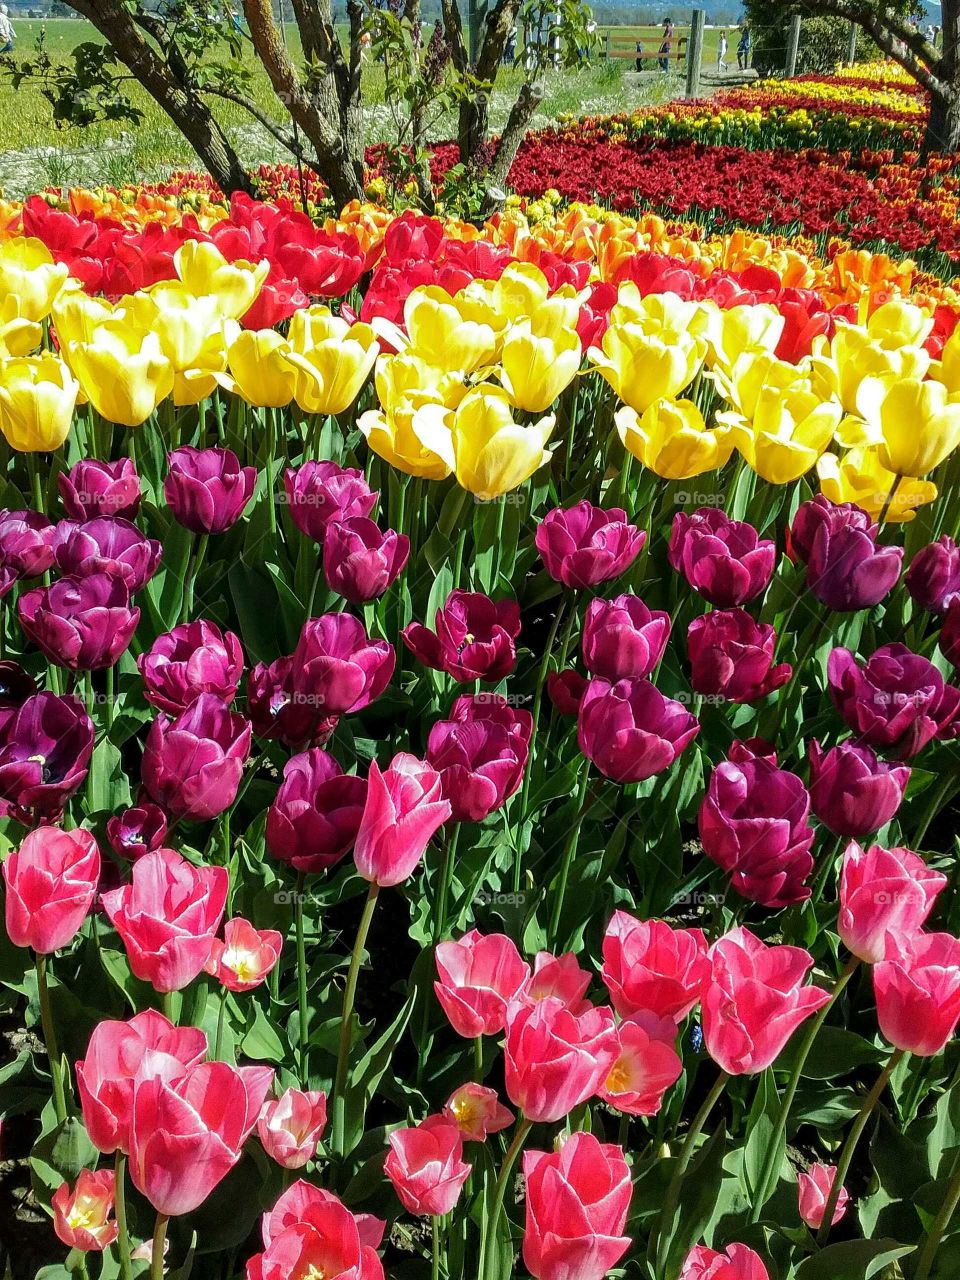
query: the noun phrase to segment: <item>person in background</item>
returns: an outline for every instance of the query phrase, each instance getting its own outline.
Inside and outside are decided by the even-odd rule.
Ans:
[[[658,53],[658,64],[662,72],[669,72],[669,61],[672,51],[674,28],[672,17],[666,17],[663,23],[663,37]],[[641,69],[640,58],[636,66]],[[638,43],[638,52],[641,47]]]
[[[718,74],[722,75],[727,69],[728,65],[726,61],[726,56],[728,48],[727,36],[725,31],[721,31],[719,34],[717,58],[717,66]]]
[[[0,4],[0,53],[9,53],[13,51],[16,33],[9,16],[9,10],[7,4]]]
[[[738,69],[743,70],[748,69],[750,64],[751,44],[751,32],[748,24],[745,22],[741,25],[739,41],[737,47],[737,51]]]
[[[516,49],[518,30],[515,24],[509,30],[505,44],[502,60],[504,65],[513,65],[516,55]]]

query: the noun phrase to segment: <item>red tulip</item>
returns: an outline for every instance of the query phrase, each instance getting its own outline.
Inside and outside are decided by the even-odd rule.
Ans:
[[[531,1007],[516,1003],[508,1008],[505,1049],[505,1080],[507,1096],[523,1113],[526,1119],[538,1122],[562,1120],[575,1107],[595,1094],[616,1060],[619,1049],[612,1010],[605,1007],[592,1007],[578,1016],[572,1012],[557,997],[547,997]]]
[[[224,987],[234,992],[249,991],[262,984],[278,961],[283,941],[281,933],[274,930],[257,930],[245,919],[238,917],[225,922],[223,942],[215,938],[205,970],[219,980]]]
[[[457,1125],[441,1115],[432,1115],[415,1127],[395,1130],[389,1136],[390,1151],[384,1164],[384,1171],[390,1179],[404,1207],[411,1213],[427,1216],[440,1216],[453,1210],[472,1167],[463,1160],[463,1140]]]
[[[914,937],[902,939],[896,953],[876,964],[873,970],[873,983],[881,1032],[896,1048],[922,1056],[932,1056],[940,1052],[953,1034],[960,1019],[960,940],[948,933],[918,933]]]
[[[481,680],[498,681],[511,673],[516,661],[515,639],[520,630],[520,611],[516,601],[506,600],[495,602],[483,594],[453,590],[435,616],[435,632],[420,623],[412,622],[401,632],[404,643],[421,663],[433,669],[447,672],[457,681],[466,683]]]
[[[679,1023],[699,1001],[702,988],[710,973],[707,938],[700,929],[677,929],[660,920],[640,920],[618,909],[611,918],[604,936],[601,977],[609,992],[614,1007],[621,1017],[629,1017],[638,1012],[651,1012]]]
[[[345,855],[355,840],[363,812],[367,789],[367,781],[354,775],[344,774],[336,760],[323,749],[316,747],[291,758],[284,766],[282,783],[268,811],[265,834],[267,847],[271,855],[305,873],[320,872],[333,865]]]
[[[818,1230],[822,1224],[827,1202],[830,1196],[837,1173],[837,1167],[815,1162],[808,1171],[798,1173],[798,1186],[799,1212],[802,1219],[811,1229]],[[846,1213],[850,1197],[846,1188],[841,1187],[834,1210],[831,1225],[836,1225]]]
[[[506,1023],[507,1007],[521,992],[530,975],[530,969],[509,937],[501,934],[483,935],[475,928],[456,941],[442,942],[436,947],[435,956],[439,979],[434,985],[434,990],[455,1031],[462,1036],[472,1038],[502,1031]]]
[[[262,1220],[264,1251],[247,1262],[246,1280],[291,1280],[298,1272],[302,1278],[323,1276],[323,1280],[384,1280],[383,1268],[375,1251],[381,1241],[385,1223],[371,1215],[353,1215],[334,1194],[298,1180],[286,1191]]]
[[[495,1090],[476,1083],[468,1082],[457,1089],[448,1099],[443,1108],[443,1115],[458,1127],[464,1141],[484,1141],[490,1134],[499,1132],[509,1127],[514,1121],[514,1114],[506,1107],[500,1103]]]
[[[80,828],[68,831],[49,826],[38,828],[27,835],[20,847],[8,856],[1,866],[6,887],[5,920],[8,937],[15,946],[30,947],[37,953],[50,954],[66,946],[75,936],[89,913],[96,894],[101,872],[101,859],[96,841],[90,831]]]
[[[675,1048],[677,1027],[672,1018],[664,1018],[648,1012],[638,1012],[618,1025],[619,1053],[607,1076],[598,1089],[598,1095],[617,1110],[632,1115],[656,1115],[660,1110],[664,1094],[680,1077],[683,1067]]]
[[[257,1133],[266,1153],[285,1169],[300,1169],[314,1157],[327,1120],[327,1095],[320,1091],[303,1091],[290,1087],[278,1099],[265,1102],[257,1122]]]
[[[885,849],[875,845],[866,850],[852,840],[845,850],[841,875],[838,931],[842,940],[852,953],[868,963],[876,963],[888,957],[894,958],[902,942],[917,935],[933,908],[937,896],[946,885],[948,877],[929,868],[919,856],[904,848]]]
[[[65,1181],[54,1194],[51,1201],[54,1212],[54,1229],[58,1239],[70,1248],[85,1252],[102,1252],[116,1240],[119,1228],[116,1222],[108,1220],[113,1209],[115,1190],[115,1176],[114,1171],[82,1169],[74,1186]]]
[[[426,763],[407,753],[398,753],[383,772],[373,760],[368,774],[366,799],[354,848],[354,857],[358,872],[364,878],[383,887],[396,885],[409,878],[422,857],[430,839],[451,814],[450,803],[441,798],[441,783],[438,773]]]

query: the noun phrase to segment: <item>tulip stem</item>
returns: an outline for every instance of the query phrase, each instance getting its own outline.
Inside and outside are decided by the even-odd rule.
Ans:
[[[440,1218],[435,1214],[431,1218],[432,1232],[432,1267],[431,1272],[432,1280],[439,1280],[440,1270]]]
[[[351,1045],[351,1023],[360,965],[375,908],[377,903],[380,886],[374,882],[370,887],[361,918],[352,954],[344,993],[333,1101],[333,1146],[336,1154],[343,1155],[345,1111],[346,1100],[345,1095],[349,1054]]]
[[[197,579],[205,557],[208,541],[208,535],[202,533],[198,538],[196,547],[188,573],[184,602],[182,622],[187,622],[191,621]]]
[[[696,1142],[714,1106],[724,1090],[730,1078],[727,1073],[721,1071],[691,1124],[678,1157],[676,1167],[667,1190],[657,1230],[650,1243],[656,1247],[656,1275],[666,1280],[665,1264],[669,1241],[668,1231],[672,1234],[682,1181],[693,1156]]]
[[[476,1079],[478,1083],[482,1082],[484,1071],[484,1060],[482,1034],[475,1037],[473,1042],[474,1050],[474,1064]]]
[[[816,1237],[816,1244],[822,1248],[827,1241],[840,1193],[861,1136],[872,1114],[894,1071],[905,1055],[905,1050],[897,1049],[892,1054],[873,1087],[867,1095],[842,1148],[837,1164],[835,1177],[825,1207],[822,1222]]]
[[[225,1018],[227,991],[226,986],[221,986],[216,1033],[214,1059],[220,1061],[221,1057],[223,1035],[225,1023]]]
[[[954,1160],[953,1173],[944,1200],[928,1231],[927,1238],[922,1249],[914,1276],[914,1280],[927,1280],[933,1263],[938,1251],[942,1237],[951,1220],[960,1200],[960,1154]]]
[[[309,1089],[309,1035],[307,997],[307,974],[304,919],[305,875],[302,871],[298,877],[295,901],[295,915],[297,970],[299,1039],[299,1064],[302,1088]]]
[[[65,1093],[61,1069],[61,1062],[50,1000],[47,976],[47,955],[38,952],[36,958],[36,968],[42,1029],[50,1066],[56,1116],[60,1124],[67,1119],[67,1111]]]
[[[836,862],[837,857],[842,850],[846,837],[839,835],[831,843],[822,865],[818,871],[813,888],[810,901],[813,906],[819,903],[825,890],[830,873]]]
[[[169,1217],[158,1212],[153,1238],[150,1272],[150,1280],[163,1280],[166,1237]]]
[[[878,529],[882,527],[888,514],[903,477],[897,473],[894,478],[878,517]]]
[[[830,993],[830,999],[810,1021],[799,1047],[790,1078],[781,1102],[774,1129],[769,1139],[750,1217],[750,1223],[758,1222],[763,1206],[776,1186],[777,1160],[780,1143],[786,1130],[789,1114],[798,1088],[801,1075],[818,1033],[831,1009],[859,966],[860,958],[851,955]]]
[[[175,1026],[178,1024],[178,1012],[175,1004],[174,991],[164,991],[161,996],[163,1012],[166,1018]]]
[[[548,937],[552,943],[556,944],[571,865],[578,841],[579,834],[585,815],[596,801],[602,780],[597,780],[592,792],[588,795],[591,763],[588,759],[581,777],[577,798],[578,802],[575,816],[563,851],[558,889],[553,902],[548,933]]]
[[[481,1256],[478,1274],[481,1280],[497,1280],[496,1276],[488,1276],[488,1262],[495,1254],[495,1246],[508,1182],[513,1165],[532,1127],[532,1121],[522,1117],[517,1127],[514,1137],[505,1154],[495,1188],[492,1207],[481,1242]]]
[[[949,770],[939,785],[933,788],[934,793],[915,834],[912,847],[919,849],[931,823],[945,803],[956,784],[953,770]]]
[[[435,944],[440,940],[446,930],[448,906],[452,880],[453,867],[458,846],[462,823],[455,822],[444,843],[443,856],[435,908],[433,940]]]
[[[115,1211],[118,1230],[118,1247],[120,1270],[122,1280],[131,1280],[132,1272],[130,1253],[130,1245],[126,1215],[125,1186],[126,1158],[118,1148],[115,1155]]]

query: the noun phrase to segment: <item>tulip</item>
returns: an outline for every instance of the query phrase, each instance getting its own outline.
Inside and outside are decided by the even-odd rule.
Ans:
[[[303,311],[295,313],[291,324],[289,362],[297,372],[293,395],[299,407],[304,413],[330,415],[343,413],[354,403],[373,369],[380,348],[372,328],[365,323],[348,324],[344,319],[332,315],[326,307],[314,307],[309,313],[314,322],[308,330]],[[316,323],[319,312],[326,312],[326,318],[320,323]]]
[[[837,835],[860,837],[880,829],[895,816],[902,802],[911,771],[907,766],[881,762],[871,749],[848,740],[827,751],[822,750],[815,738],[809,745],[810,773],[810,793],[813,810],[821,822]]]
[[[234,451],[217,447],[198,449],[186,446],[175,450],[168,455],[169,468],[163,486],[165,499],[176,521],[195,534],[206,535],[222,533],[236,523],[253,494],[257,477],[256,467],[241,467]]]
[[[38,577],[49,569],[53,562],[55,529],[44,514],[30,510],[5,510],[0,510],[0,566],[11,571],[14,579]]]
[[[938,491],[936,485],[928,481],[911,477],[898,478],[881,465],[877,447],[861,447],[847,450],[841,457],[831,452],[824,453],[817,462],[817,470],[823,494],[836,503],[851,501],[863,508],[875,520],[884,509],[886,523],[906,523],[916,518],[916,508],[936,500]]]
[[[840,883],[840,903],[838,931],[843,942],[853,954],[873,965],[897,953],[902,944],[917,936],[947,882],[946,876],[928,868],[922,859],[908,849],[873,846],[866,851],[852,840],[844,854]]]
[[[523,1247],[524,1267],[538,1280],[601,1280],[619,1261],[632,1243],[624,1234],[633,1190],[629,1169],[620,1146],[602,1143],[590,1132],[574,1132],[564,1139],[557,1150],[549,1152],[531,1151],[524,1153],[523,1168],[526,1186],[526,1217]]]
[[[742,926],[729,931],[710,948],[711,971],[702,993],[703,1032],[707,1050],[724,1072],[735,1075],[760,1073],[775,1061],[798,1026],[831,999],[829,993],[803,982],[814,960],[804,949],[790,946],[768,946]]]
[[[627,678],[643,678],[649,676],[660,662],[670,636],[670,619],[668,613],[649,610],[640,597],[624,594],[611,600],[595,599],[587,606],[581,640],[584,664],[591,673],[613,682]]]
[[[547,997],[531,1006],[516,1004],[508,1006],[505,1047],[505,1084],[508,1097],[523,1113],[526,1119],[535,1122],[553,1122],[563,1118],[582,1102],[593,1096],[606,1078],[618,1055],[619,1047],[612,1011],[605,1007],[592,1007],[580,1015],[573,1013],[557,997]]]
[[[177,1028],[159,1012],[146,1010],[125,1021],[103,1021],[96,1025],[88,1043],[85,1058],[76,1064],[77,1084],[84,1124],[93,1145],[106,1155],[118,1150],[129,1154],[134,1088],[135,1082],[146,1076],[162,1077],[170,1080],[178,1078],[203,1059],[207,1050],[207,1041],[202,1029],[191,1027]]]
[[[858,399],[863,416],[878,434],[877,449],[880,464],[896,476],[923,477],[934,469],[960,445],[960,404],[952,402],[944,385],[931,379],[886,375],[865,380]]]
[[[84,578],[67,577],[58,580],[49,587],[38,587],[20,596],[17,605],[18,618],[27,637],[43,651],[50,661],[74,671],[87,671],[113,666],[129,645],[140,619],[140,609],[131,606],[129,592],[122,580],[103,573],[96,573]]]
[[[580,366],[581,354],[580,339],[574,331],[562,330],[554,335],[544,336],[534,332],[533,318],[521,320],[510,326],[500,351],[502,384],[516,407],[530,413],[544,413],[573,380]]]
[[[131,1129],[130,1172],[134,1185],[161,1215],[175,1216],[194,1212],[239,1161],[243,1145],[255,1125],[273,1077],[272,1068],[258,1066],[239,1069],[222,1061],[194,1065],[184,1076],[172,1081],[150,1076],[135,1085]]]
[[[370,639],[362,623],[348,614],[337,613],[306,620],[292,659],[291,682],[295,696],[326,716],[361,710],[379,697],[391,679],[395,663],[395,650],[387,641]]]
[[[661,1017],[648,1011],[640,1011],[618,1025],[619,1055],[598,1090],[599,1096],[617,1110],[630,1115],[655,1115],[660,1111],[664,1094],[680,1077],[684,1068],[675,1048],[677,1029],[674,1019]]]
[[[69,472],[61,472],[57,478],[59,491],[66,515],[73,520],[81,522],[101,517],[114,517],[132,521],[139,510],[141,495],[139,478],[133,463],[129,458],[122,458],[115,462],[106,462],[95,459],[83,459],[75,464]]]
[[[434,983],[434,991],[454,1029],[459,1035],[469,1038],[500,1033],[505,1028],[508,1007],[520,994],[530,975],[530,968],[520,955],[511,939],[501,934],[483,935],[475,928],[456,941],[442,942],[436,947],[435,957],[439,980]]]
[[[623,1019],[645,1012],[680,1023],[699,1001],[701,989],[709,974],[708,947],[706,937],[700,929],[677,929],[660,920],[639,920],[625,912],[616,910],[605,931],[602,948],[603,960],[601,977],[609,992],[614,1008]]]
[[[250,748],[251,726],[243,717],[230,711],[226,703],[211,693],[202,693],[174,719],[162,713],[157,716],[148,733],[141,766],[141,778],[150,796],[167,811],[177,816],[203,821],[217,816],[233,805]]]
[[[175,375],[173,399],[176,406],[196,404],[213,393],[226,365],[222,315],[217,299],[195,297],[179,282],[163,280],[128,300],[126,314],[132,323],[152,332],[158,337],[162,352],[170,360]]]
[[[597,678],[590,681],[582,699],[578,715],[578,740],[581,750],[605,776],[620,783],[641,781],[667,769],[699,732],[699,722],[680,703],[665,697],[648,680],[624,679],[614,683]]]
[[[943,622],[938,642],[940,649],[944,656],[956,669],[960,669],[960,601],[954,601],[948,608],[946,616]]]
[[[520,787],[529,749],[526,742],[501,724],[484,720],[456,721],[438,721],[432,727],[427,741],[426,760],[440,775],[442,797],[450,802],[453,821],[481,821],[504,804]]]
[[[822,493],[798,507],[789,530],[789,544],[791,552],[805,564],[809,563],[818,534],[823,530],[827,536],[842,530],[861,532],[874,541],[878,528],[866,510],[852,502],[835,503]]]
[[[340,716],[330,714],[311,695],[295,691],[293,677],[293,655],[280,658],[270,664],[259,663],[250,671],[247,689],[247,709],[255,733],[261,737],[280,740],[287,746],[299,748],[306,744],[327,742]]]
[[[239,638],[232,632],[223,632],[212,622],[197,620],[179,626],[159,636],[148,651],[137,658],[137,665],[145,686],[143,695],[151,705],[174,716],[178,715],[202,694],[211,694],[228,704],[236,695],[244,668],[244,653]]]
[[[52,352],[43,352],[39,355],[8,359],[3,364],[3,380],[0,384],[0,430],[10,447],[17,452],[51,452],[61,447],[69,434],[80,386],[65,362]]]
[[[528,426],[515,422],[510,398],[505,390],[481,383],[468,393],[453,412],[450,428],[455,471],[458,484],[482,501],[492,501],[517,488],[552,457],[546,446],[555,426],[555,416],[551,414]]]
[[[774,664],[776,636],[772,625],[756,622],[743,609],[713,610],[696,618],[689,625],[687,637],[693,690],[702,695],[724,698],[732,702],[747,703],[758,701],[788,682],[793,673],[789,663]]]
[[[944,614],[956,598],[960,600],[960,548],[952,538],[943,535],[938,540],[923,547],[914,555],[904,579],[906,587],[917,606],[937,614]]]
[[[232,392],[239,395],[249,404],[260,407],[279,408],[286,407],[292,401],[297,372],[288,359],[290,348],[288,340],[273,329],[253,330],[236,327],[224,330],[227,341],[226,353],[229,377],[222,377],[223,384]]]
[[[384,1163],[384,1171],[391,1181],[404,1208],[415,1214],[425,1216],[440,1216],[453,1210],[472,1167],[463,1160],[463,1140],[458,1126],[442,1115],[433,1115],[414,1127],[395,1130],[388,1137],[390,1150]]]
[[[581,702],[590,682],[573,669],[567,669],[560,672],[551,672],[547,678],[547,690],[551,701],[561,715],[574,716],[578,715]]]
[[[204,970],[215,977],[228,991],[241,992],[252,990],[263,983],[278,961],[283,942],[282,935],[274,930],[258,930],[241,916],[227,921],[224,927],[224,941],[215,938]]]
[[[211,297],[215,299],[220,313],[237,321],[247,312],[255,300],[269,272],[269,264],[265,260],[258,263],[238,259],[228,263],[215,243],[197,240],[186,240],[174,255],[174,262],[177,273],[187,290],[197,298]]]
[[[454,1091],[443,1106],[443,1116],[457,1126],[463,1141],[484,1142],[489,1135],[507,1129],[514,1121],[515,1117],[509,1109],[500,1103],[495,1090],[469,1081]]]
[[[270,854],[306,874],[322,871],[338,862],[352,846],[361,822],[367,790],[366,780],[352,775],[344,774],[335,759],[319,747],[290,758],[284,767],[283,781],[267,814],[265,837]]]
[[[553,508],[536,527],[535,543],[550,577],[570,588],[584,589],[615,578],[625,572],[635,560],[646,540],[646,533],[627,521],[625,510],[617,508],[602,509],[583,500],[570,508]]]
[[[911,758],[934,738],[952,738],[960,728],[955,722],[960,711],[960,689],[946,683],[940,672],[926,659],[897,642],[880,647],[862,667],[848,649],[836,648],[830,654],[827,668],[828,686],[834,704],[844,721],[861,742],[873,748],[888,751],[900,758]]]
[[[760,1257],[755,1251],[743,1244],[732,1243],[722,1253],[703,1246],[695,1246],[687,1255],[678,1280],[770,1280],[769,1274]]]
[[[677,512],[672,524],[669,547],[669,562],[705,600],[722,609],[741,605],[760,595],[769,584],[776,562],[776,548],[773,541],[760,538],[752,524],[731,520],[720,508],[700,508],[692,514]]]
[[[277,1100],[264,1103],[257,1124],[257,1133],[266,1153],[284,1169],[300,1169],[314,1158],[327,1120],[327,1096],[321,1091],[303,1091],[290,1087]]]
[[[22,304],[22,316],[33,322],[41,321],[48,315],[55,300],[67,281],[69,270],[65,263],[55,262],[52,253],[39,238],[17,235],[5,241],[0,249],[0,295],[16,295]]]
[[[305,1277],[311,1274],[328,1276],[332,1280],[384,1280],[383,1268],[376,1251],[382,1240],[385,1223],[369,1214],[353,1215],[333,1193],[299,1180],[283,1193],[272,1210],[265,1214],[262,1220],[264,1251],[249,1260],[247,1272],[248,1280],[290,1280],[290,1258],[295,1258]]]
[[[706,346],[701,337],[689,331],[685,326],[656,332],[653,326],[633,323],[617,324],[611,314],[611,323],[602,338],[600,347],[589,349],[588,357],[619,398],[641,416],[654,403],[662,399],[672,400],[693,381],[703,364]]]
[[[89,341],[67,342],[64,351],[65,358],[85,397],[105,420],[127,427],[139,427],[173,391],[175,374],[172,364],[164,354],[157,336],[117,319],[99,324]]]
[[[114,814],[107,820],[106,829],[108,840],[115,853],[121,858],[134,860],[161,847],[167,834],[168,824],[162,809],[147,800],[133,807]]]
[[[329,588],[356,605],[368,602],[382,595],[397,578],[407,563],[410,549],[409,538],[392,530],[382,531],[373,520],[362,516],[328,524],[323,553],[324,573]]]
[[[477,721],[499,725],[508,730],[512,738],[528,748],[533,734],[533,718],[529,711],[516,707],[503,695],[490,692],[481,692],[476,694],[462,694],[455,699],[449,713],[451,721],[462,723]]]
[[[474,322],[465,316],[463,306],[465,300],[461,295],[452,296],[443,288],[431,285],[414,289],[409,295],[404,306],[404,320],[412,349],[425,357],[441,352],[446,366],[472,372],[490,361],[494,356],[495,338],[493,331],[488,325]]]
[[[422,624],[412,621],[402,632],[403,641],[420,662],[433,669],[445,671],[456,680],[465,683],[483,679],[495,682],[512,672],[516,659],[515,639],[520,629],[520,609],[514,600],[494,601],[482,594],[453,590],[435,616],[435,632],[430,631]]]
[[[53,1195],[51,1203],[54,1213],[54,1230],[59,1240],[70,1248],[83,1252],[103,1252],[117,1239],[119,1229],[117,1223],[108,1220],[113,1209],[115,1192],[115,1176],[114,1171],[81,1169],[74,1187],[65,1181]]]
[[[7,726],[0,747],[0,798],[9,802],[18,812],[52,820],[59,816],[68,800],[85,780],[94,742],[93,724],[82,702],[74,696],[58,696],[48,692],[41,692],[27,698]]]
[[[455,464],[449,407],[430,399],[421,402],[409,397],[402,397],[386,412],[371,410],[360,415],[356,424],[372,451],[405,474],[427,479],[443,480],[453,472]]]
[[[815,1162],[808,1171],[798,1173],[798,1195],[800,1216],[806,1225],[813,1230],[819,1230],[822,1224],[827,1203],[830,1196],[837,1173],[837,1167]],[[838,1194],[832,1218],[831,1225],[836,1225],[844,1216],[847,1210],[850,1198],[846,1188],[842,1187]]]
[[[0,661],[0,741],[2,741],[7,726],[13,722],[16,712],[28,698],[36,692],[36,681],[19,663],[8,661]]]
[[[897,944],[873,969],[873,983],[880,1029],[885,1038],[898,1049],[925,1057],[937,1055],[953,1035],[960,1020],[960,940],[948,933],[918,933],[910,937],[900,937]]]
[[[369,516],[380,495],[370,490],[361,471],[353,468],[342,468],[330,461],[306,461],[297,469],[288,469],[284,474],[285,495],[293,522],[304,535],[322,544],[328,527],[333,523]]]
[[[50,954],[68,945],[77,934],[92,907],[100,878],[101,860],[96,840],[89,831],[80,828],[67,832],[51,826],[43,826],[29,833],[20,846],[3,861],[2,870],[6,890],[5,917],[7,935],[15,946],[30,947],[39,954]]]
[[[103,908],[122,939],[133,974],[162,993],[183,989],[205,969],[224,912],[228,885],[227,871],[221,867],[195,867],[170,849],[160,849],[139,859],[133,866],[132,883],[103,895]]]
[[[875,541],[875,531],[868,532],[847,523],[842,519],[823,522],[814,537],[808,556],[806,585],[814,596],[833,610],[853,612],[876,605],[890,592],[899,577],[902,565],[903,548],[879,545]]]
[[[722,468],[730,458],[734,446],[730,424],[720,421],[709,427],[700,410],[691,400],[660,398],[650,403],[641,415],[633,408],[625,405],[614,414],[614,421],[620,439],[626,451],[663,479],[676,480],[688,479]]]
[[[57,565],[62,574],[85,577],[100,573],[120,579],[131,594],[140,591],[156,572],[160,562],[162,549],[160,542],[148,538],[126,519],[97,517],[80,523],[64,521],[57,527],[54,537],[54,552]]]
[[[580,967],[576,955],[570,951],[557,956],[542,950],[535,957],[532,973],[523,986],[517,998],[523,1003],[530,1005],[549,997],[557,998],[574,1013],[581,1014],[590,1004],[583,997],[592,980],[592,974]]]
[[[354,848],[354,858],[358,872],[365,879],[381,888],[394,886],[408,879],[421,859],[432,836],[451,815],[451,804],[441,797],[441,782],[438,773],[427,763],[408,753],[398,753],[383,772],[373,760],[368,773],[366,798]]]
[[[815,835],[809,823],[810,797],[800,777],[777,766],[775,757],[759,757],[744,744],[734,743],[729,760],[718,765],[712,773],[698,815],[698,827],[705,854],[731,875],[732,886],[744,897],[770,907],[780,907],[808,899],[812,890],[804,883],[814,867],[810,849]]]

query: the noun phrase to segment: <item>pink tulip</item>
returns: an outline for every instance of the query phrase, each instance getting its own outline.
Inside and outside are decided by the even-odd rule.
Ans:
[[[852,840],[845,850],[841,875],[838,931],[844,943],[854,955],[871,964],[881,961],[889,954],[898,952],[901,941],[917,935],[931,912],[938,895],[947,883],[947,876],[928,868],[921,858],[906,848],[885,849],[875,845],[865,850]]]
[[[508,1005],[523,989],[530,975],[530,969],[509,937],[501,934],[482,935],[478,930],[471,930],[457,941],[442,942],[436,947],[435,956],[439,979],[434,985],[434,991],[455,1031],[462,1036],[470,1038],[499,1033],[505,1026]]]
[[[802,1172],[798,1173],[799,1212],[802,1219],[812,1230],[819,1230],[822,1223],[827,1202],[831,1193],[837,1172],[837,1167],[815,1162],[806,1173]],[[846,1213],[850,1197],[845,1187],[840,1189],[832,1218],[831,1225],[836,1225]]]
[[[464,1141],[484,1141],[490,1134],[499,1132],[509,1127],[514,1121],[515,1115],[500,1102],[495,1090],[473,1082],[468,1082],[457,1089],[448,1099],[443,1109],[443,1115],[458,1127]]]
[[[805,949],[789,946],[769,946],[743,927],[732,929],[710,948],[711,973],[702,994],[703,1032],[708,1052],[723,1070],[734,1075],[759,1073],[775,1061],[798,1026],[831,998],[826,991],[803,983],[814,959]]]
[[[299,1223],[310,1220],[312,1209],[322,1205],[335,1205],[344,1208],[335,1194],[298,1179],[279,1198],[272,1209],[263,1215],[261,1222],[261,1232],[265,1246],[269,1247],[280,1235]],[[385,1232],[386,1222],[370,1214],[351,1214],[361,1246],[372,1250],[380,1247]],[[366,1280],[366,1273],[362,1272],[360,1280]]]
[[[526,1184],[526,1218],[522,1261],[535,1280],[601,1280],[620,1260],[632,1242],[624,1234],[632,1193],[631,1176],[620,1147],[601,1143],[591,1133],[575,1132],[565,1139],[555,1152],[528,1151],[524,1154],[523,1167]]]
[[[573,1013],[557,997],[547,997],[532,1007],[514,1003],[508,1011],[505,1048],[505,1082],[507,1095],[529,1121],[550,1122],[562,1119],[581,1103],[595,1094],[616,1060],[619,1048],[612,1010],[606,1007],[592,1007],[579,1016]]]
[[[436,770],[409,753],[398,753],[383,772],[374,760],[370,766],[365,804],[354,848],[354,856],[358,872],[365,879],[382,887],[394,886],[409,878],[421,859],[432,836],[451,815],[451,805],[441,798],[441,780]]]
[[[243,1145],[255,1125],[273,1077],[273,1068],[259,1066],[238,1068],[220,1061],[196,1065],[174,1082],[155,1077],[144,1079],[135,1087],[131,1131],[130,1172],[134,1184],[158,1212],[170,1217],[185,1214],[197,1209],[240,1159]]]
[[[675,1049],[677,1027],[672,1018],[664,1018],[648,1012],[638,1012],[618,1025],[619,1054],[598,1091],[599,1096],[619,1111],[633,1115],[656,1115],[660,1110],[665,1092],[677,1081],[682,1072],[682,1062]]]
[[[230,991],[239,992],[252,990],[263,982],[277,963],[283,943],[282,935],[276,930],[257,930],[245,919],[238,917],[225,922],[223,942],[215,938],[205,969]]]
[[[54,1230],[59,1240],[70,1248],[85,1252],[102,1252],[116,1240],[118,1233],[117,1222],[108,1220],[113,1209],[115,1190],[115,1176],[113,1171],[82,1169],[73,1188],[65,1181],[54,1194],[51,1201],[54,1212]]]
[[[396,1130],[387,1138],[391,1149],[384,1164],[384,1171],[390,1179],[404,1207],[411,1213],[426,1216],[440,1216],[453,1209],[472,1167],[462,1160],[463,1141],[457,1125],[441,1115],[432,1115],[415,1127]]]
[[[37,953],[50,954],[66,946],[76,935],[91,909],[101,875],[101,859],[96,841],[89,831],[79,828],[68,832],[46,825],[30,832],[17,850],[7,857],[2,867],[6,890],[5,919],[7,933],[13,945],[33,948]]]
[[[768,1272],[759,1255],[745,1245],[734,1242],[722,1253],[703,1246],[694,1247],[687,1256],[678,1280],[770,1280]]]
[[[575,1013],[581,1013],[589,1005],[583,998],[592,980],[592,973],[581,968],[574,953],[570,952],[557,956],[545,951],[536,954],[532,974],[519,993],[519,999],[526,1004],[533,1004],[546,997],[556,997]]]
[[[327,1120],[327,1095],[320,1091],[303,1091],[290,1087],[276,1100],[268,1100],[263,1106],[257,1124],[258,1136],[267,1154],[285,1169],[300,1169],[314,1157]]]
[[[228,872],[222,867],[195,867],[171,849],[160,849],[139,859],[132,869],[132,883],[103,895],[104,910],[122,938],[133,974],[163,993],[184,988],[205,969],[224,910],[228,886]]]
[[[889,1042],[899,1049],[922,1056],[932,1056],[940,1052],[953,1034],[960,1019],[960,939],[946,933],[922,933],[901,940],[897,953],[876,964],[873,970],[873,980],[880,1030]]]
[[[384,1280],[383,1268],[375,1251],[382,1239],[385,1223],[367,1214],[353,1215],[334,1194],[299,1180],[283,1193],[272,1210],[263,1215],[261,1227],[265,1250],[247,1262],[246,1280],[291,1280],[298,1272],[301,1277],[322,1277],[326,1280]]]
[[[625,912],[617,910],[612,917],[604,934],[601,977],[609,992],[614,1007],[621,1017],[627,1017],[639,1011],[650,1011],[679,1023],[699,1001],[702,987],[710,972],[705,934],[699,929],[676,929],[661,920],[639,920]]]

